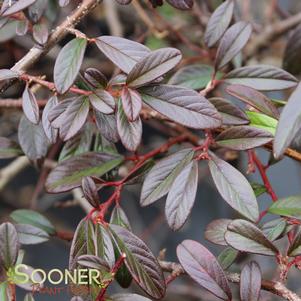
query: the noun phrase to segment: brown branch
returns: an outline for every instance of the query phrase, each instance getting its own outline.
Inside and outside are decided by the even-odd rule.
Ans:
[[[268,45],[270,41],[285,33],[293,28],[298,25],[301,21],[301,13],[292,16],[284,20],[280,21],[277,22],[268,26],[264,29],[262,33],[253,38],[253,39],[249,45],[246,50],[246,57],[249,58],[256,54],[260,49]]]
[[[262,280],[261,288],[264,290],[279,296],[286,300],[291,301],[301,301],[301,298],[296,294],[287,288],[284,284],[277,281]],[[173,273],[171,274],[176,275],[178,276],[186,274],[186,273],[180,264],[174,262],[160,261],[158,262],[163,270],[163,271]],[[237,284],[241,283],[240,282],[240,275],[236,273],[227,273],[226,275],[229,282]]]
[[[77,25],[80,21],[94,9],[102,0],[83,0],[82,2],[72,14],[66,18],[66,20],[61,23],[54,31],[49,38],[47,43],[42,47],[36,45],[30,49],[28,53],[10,69],[17,72],[23,72],[27,70],[35,64],[40,58],[46,54],[61,40],[68,34],[67,28],[72,28]],[[4,85],[1,90],[4,91],[10,86],[12,82]]]

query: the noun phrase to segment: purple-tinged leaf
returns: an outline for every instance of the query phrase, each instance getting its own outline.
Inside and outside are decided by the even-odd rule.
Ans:
[[[241,125],[248,124],[249,122],[248,115],[247,117],[246,113],[237,106],[236,106],[228,100],[227,100],[223,98],[215,97],[208,100],[211,102],[220,114],[222,118],[222,124],[225,125]]]
[[[284,153],[286,149],[291,143],[294,138],[295,138],[301,127],[301,115],[300,106],[301,88],[301,84],[299,84],[294,92],[293,92],[283,110],[280,116],[276,131],[273,147],[274,151],[274,155],[276,159],[280,158]]]
[[[101,153],[96,153],[90,152],[80,155],[76,156],[61,162],[51,171],[46,181],[46,188],[48,192],[53,193],[68,191],[76,187],[80,186],[83,177],[92,176],[96,176],[100,177],[117,166],[123,161],[122,157],[111,154]]]
[[[281,90],[291,88],[297,85],[298,81],[294,76],[287,72],[279,68],[273,66],[263,65],[257,65],[253,66],[248,66],[235,69],[224,76],[224,81],[230,84],[239,84],[251,87],[258,90],[263,91]]]
[[[151,296],[156,299],[160,299],[164,297],[166,289],[166,286],[163,273],[159,264],[157,260],[148,247],[144,243],[144,242],[137,237],[126,229],[122,227],[115,225],[111,225],[111,234],[120,253],[126,254],[125,263],[127,267],[134,279],[141,288],[147,293]]]
[[[231,26],[225,33],[219,45],[216,56],[215,65],[216,70],[220,69],[232,60],[242,49],[248,41],[251,35],[252,31],[252,27],[249,23],[241,21]]]
[[[151,82],[157,79],[168,72],[177,65],[180,61],[182,57],[181,52],[174,48],[163,48],[154,51],[150,53],[145,57],[140,60],[133,68],[128,75],[127,79],[127,83],[129,87],[139,87]]]
[[[227,87],[226,91],[231,95],[237,98],[243,102],[253,107],[261,112],[274,118],[278,119],[280,115],[278,110],[271,100],[263,94],[254,89],[247,86],[241,85],[231,85]]]
[[[259,217],[259,211],[257,201],[253,190],[251,186],[247,180],[244,175],[227,162],[222,160],[214,155],[213,153],[210,153],[211,159],[209,162],[209,166],[212,177],[217,188],[219,192],[224,199],[230,206],[241,214],[248,219],[253,221],[257,221]]]
[[[75,231],[70,249],[69,262],[69,269],[71,270],[75,268],[77,264],[77,260],[80,256],[88,254],[87,253],[87,239],[86,239],[88,231],[88,227],[89,221],[84,218],[79,223]]]
[[[65,111],[53,122],[50,124],[54,127],[59,127],[59,132],[60,136],[64,141],[68,140],[77,134],[80,129],[82,128],[86,121],[89,111],[89,101],[87,97],[83,96],[73,100],[67,107]],[[60,122],[58,123],[58,118]],[[60,106],[60,103],[57,105]],[[56,107],[53,109],[56,110]]]
[[[124,293],[122,294],[116,294],[112,296],[111,297],[112,301],[151,301],[151,299],[147,298],[146,297],[135,294],[128,294]]]
[[[69,5],[70,1],[71,0],[59,0],[59,5],[60,7],[64,7],[68,5]]]
[[[39,122],[40,117],[39,114],[39,107],[35,96],[28,86],[26,86],[22,96],[22,105],[23,111],[25,115],[29,121],[35,124],[38,124]]]
[[[121,141],[125,148],[131,151],[136,151],[140,144],[142,135],[142,123],[140,117],[139,117],[134,121],[132,122],[128,121],[127,117],[123,109],[122,105],[121,100],[119,100],[117,114],[117,125],[118,133],[120,137]]]
[[[121,226],[131,231],[131,226],[128,218],[123,209],[118,205],[116,205],[111,213],[110,224],[113,224]]]
[[[261,275],[261,270],[259,266],[256,262],[252,261],[244,266],[241,273],[240,282],[240,300],[243,301],[258,301],[260,297],[261,283],[262,276]]]
[[[97,208],[99,205],[99,199],[97,187],[92,177],[87,176],[82,179],[82,187],[84,195],[84,196],[89,202],[93,207]]]
[[[57,140],[58,134],[58,130],[52,127],[50,122],[49,119],[49,115],[53,108],[58,104],[58,100],[56,96],[52,96],[48,101],[43,111],[42,118],[42,123],[44,131],[47,137],[51,144],[54,144]]]
[[[155,110],[174,121],[175,121],[188,127],[200,129],[213,128],[219,127],[221,124],[221,117],[213,105],[204,97],[195,91],[185,88],[168,85],[160,85],[156,86],[151,86],[140,89],[143,101]]]
[[[268,143],[273,140],[273,135],[269,132],[263,129],[256,128],[251,126],[238,126],[227,129],[217,136],[215,140],[218,146],[225,147],[234,150],[246,150],[255,148],[263,145]]]
[[[47,138],[44,132],[41,122],[37,125],[31,123],[24,115],[20,121],[18,129],[18,137],[20,145],[23,151],[27,157],[31,160],[37,160],[42,158],[46,156],[48,149],[49,143]]]
[[[13,158],[22,155],[23,153],[19,145],[14,141],[4,137],[0,137],[0,159],[4,159]]]
[[[275,246],[264,234],[259,228],[252,223],[245,220],[235,220],[229,224],[227,230],[225,234],[225,239],[228,244],[239,251],[270,256],[276,256],[279,252]]]
[[[168,83],[168,84],[178,86],[195,90],[199,90],[205,88],[210,81],[212,77],[212,75],[214,71],[213,67],[212,67],[208,65],[190,65],[182,68],[177,71],[170,79]]]
[[[15,264],[17,260],[19,249],[19,243],[18,236],[17,232],[13,224],[7,222],[0,225],[0,261],[2,266],[3,264],[6,270],[7,270]]]
[[[48,119],[54,128],[59,128],[61,123],[64,122],[64,118],[65,118],[63,114],[66,110],[69,105],[75,100],[76,100],[76,97],[72,97],[74,98],[63,99],[65,100],[61,101],[50,110],[49,111],[48,115]]]
[[[284,234],[287,224],[286,220],[283,218],[277,218],[279,219],[272,220],[266,223],[262,226],[262,230],[265,235],[269,240],[274,241],[279,238],[283,236],[281,235]]]
[[[91,85],[95,88],[103,88],[103,89],[107,87],[108,81],[105,75],[97,69],[95,68],[87,68],[84,73],[84,77],[88,82]]]
[[[10,79],[14,79],[19,77],[19,74],[16,72],[12,70],[8,69],[0,69],[0,81],[8,80]]]
[[[141,197],[140,202],[141,206],[145,206],[149,205],[158,200],[169,192],[174,181],[180,173],[192,160],[195,152],[191,149],[183,149],[165,158],[160,160],[150,171],[147,175],[143,184],[141,193]]]
[[[81,66],[86,48],[87,44],[87,40],[82,38],[75,38],[66,44],[61,50],[56,60],[54,68],[54,80],[55,86],[58,92],[62,94],[68,91],[68,90],[73,84],[76,78]]]
[[[6,16],[10,16],[10,15],[14,14],[23,10],[38,0],[20,0],[13,3],[9,6],[3,11],[2,12],[2,17]]]
[[[108,272],[110,271],[110,268],[106,261],[99,257],[94,255],[82,255],[77,258],[77,263],[82,266],[91,269],[96,269],[100,271],[102,271],[104,270]]]
[[[41,229],[31,225],[27,224],[16,224],[15,227],[17,231],[18,235],[19,242],[23,245],[29,245],[42,243],[48,241],[50,237],[48,233]]]
[[[104,53],[105,56],[109,59],[125,73],[129,73],[136,64],[140,60],[150,53],[150,50],[145,46],[139,43],[126,39],[118,37],[108,36],[101,36],[96,39],[96,44],[100,50]]]
[[[33,27],[33,37],[36,42],[41,45],[47,44],[46,43],[48,39],[49,31],[48,33],[48,28],[46,24],[40,23],[42,24],[35,24]]]
[[[189,240],[184,240],[177,248],[177,256],[182,266],[189,276],[194,280],[200,285],[222,300],[231,300],[232,296],[227,279],[222,268],[220,266],[218,262],[212,253],[199,243],[195,241]]]
[[[204,38],[205,42],[208,47],[213,47],[219,40],[223,35],[227,29],[230,24],[233,15],[234,7],[234,1],[232,0],[228,0],[223,3],[214,11],[209,20],[207,25],[205,34]]]
[[[275,202],[269,207],[268,212],[273,214],[294,218],[301,219],[301,196],[299,195],[294,195],[296,196],[285,197],[287,198],[280,199],[276,202]]]
[[[178,9],[183,10],[190,10],[193,6],[193,0],[166,0],[169,4]]]
[[[187,219],[191,211],[194,204],[198,185],[198,161],[192,161],[181,171],[174,181],[171,187],[166,201],[165,212],[166,217],[169,227],[175,231],[179,229],[183,226]]]
[[[95,119],[97,127],[102,135],[109,141],[114,143],[118,142],[120,138],[118,133],[116,116],[114,115],[107,115],[102,113],[98,111],[95,111]]]
[[[301,45],[301,26],[299,25],[293,32],[290,36],[288,41],[286,47],[283,59],[283,68],[289,72],[296,75],[299,75],[301,71],[300,67],[301,55],[300,57]]]
[[[205,238],[209,241],[213,243],[219,245],[226,246],[228,245],[224,238],[225,233],[229,224],[230,224],[232,220],[230,219],[218,219],[211,222],[211,223],[207,225],[205,232]]]
[[[129,121],[135,121],[139,116],[140,112],[142,108],[142,100],[140,94],[134,90],[130,89],[131,88],[124,87],[122,91],[121,98],[123,109]]]
[[[27,31],[28,33],[29,25],[29,21],[26,19],[22,20],[19,20],[17,24],[16,33],[17,35],[22,36],[26,35]]]
[[[89,95],[89,99],[94,109],[104,114],[110,114],[114,113],[115,107],[115,101],[113,97],[112,97],[110,93],[104,90],[97,90],[99,91],[94,91],[93,94]]]
[[[293,257],[295,257],[301,255],[301,235],[300,228],[295,235],[295,236],[294,240],[290,244],[289,248],[287,252],[288,256]]]

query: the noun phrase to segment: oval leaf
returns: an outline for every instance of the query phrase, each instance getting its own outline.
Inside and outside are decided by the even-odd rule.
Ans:
[[[140,202],[141,206],[146,206],[151,204],[159,199],[169,192],[174,181],[180,173],[184,167],[188,165],[192,160],[195,152],[191,149],[184,149],[159,161],[150,171],[147,175],[143,184],[141,193],[141,197]]]
[[[49,119],[49,114],[54,107],[58,104],[58,100],[56,96],[52,96],[48,101],[43,111],[42,118],[42,123],[44,131],[50,143],[53,144],[56,142],[58,134],[58,130],[52,127],[50,122]]]
[[[274,150],[274,154],[275,158],[280,158],[284,153],[287,147],[288,147],[299,131],[301,127],[301,117],[300,107],[301,87],[300,83],[294,92],[293,92],[283,110],[280,117],[277,128],[273,146]]]
[[[22,96],[22,105],[23,111],[28,120],[35,124],[38,124],[39,122],[39,107],[35,96],[31,90],[30,90],[27,85]]]
[[[233,15],[234,7],[234,1],[232,0],[227,0],[218,7],[211,16],[208,22],[204,38],[205,42],[208,47],[213,47],[223,35],[227,29],[230,24]]]
[[[180,87],[168,85],[160,85],[158,86],[148,87],[141,89],[143,101],[155,110],[174,121],[175,121],[188,127],[200,129],[209,128],[215,128],[221,125],[221,118],[214,106],[204,97],[192,90]]]
[[[251,186],[243,174],[242,174],[230,164],[220,159],[211,153],[211,160],[209,161],[209,165],[210,171],[216,186],[221,195],[224,199],[230,206],[248,219],[253,221],[257,221],[259,217],[259,211],[257,201],[253,190]]]
[[[211,242],[215,244],[220,245],[226,246],[228,245],[224,238],[224,236],[228,226],[232,221],[231,219],[220,219],[212,221],[206,228],[205,233],[205,238]]]
[[[115,101],[111,94],[104,90],[97,90],[99,91],[95,91],[93,94],[89,95],[89,99],[94,109],[105,114],[110,114],[114,113],[115,107]]]
[[[220,69],[233,59],[242,49],[246,44],[251,36],[252,30],[252,26],[248,23],[241,21],[231,26],[225,33],[219,45],[216,56],[215,65],[216,70]]]
[[[240,280],[240,295],[241,301],[258,301],[260,297],[261,283],[262,276],[261,275],[261,271],[259,265],[255,262],[253,261],[248,264],[245,265],[242,270]]]
[[[232,84],[239,84],[251,87],[252,88],[263,91],[279,90],[286,89],[296,86],[298,82],[296,78],[287,72],[279,68],[273,66],[263,65],[257,65],[253,66],[248,66],[235,69],[227,74],[224,79],[225,82]]]
[[[139,87],[151,82],[160,77],[169,71],[177,65],[180,61],[182,57],[181,53],[179,50],[172,48],[164,48],[153,51],[135,65],[134,67],[128,75],[127,80],[127,84],[131,87]]]
[[[274,214],[284,216],[301,219],[301,195],[297,195],[295,196],[291,196],[286,198],[280,199],[276,202],[273,203],[268,210],[268,212]]]
[[[270,256],[274,256],[278,254],[278,250],[270,240],[264,235],[262,231],[253,224],[245,220],[235,220],[228,225],[228,229],[225,234],[225,239],[228,244],[239,251]]]
[[[109,59],[125,73],[129,73],[136,64],[140,60],[150,53],[150,50],[142,44],[126,39],[118,37],[108,36],[101,36],[96,39],[96,44],[98,47],[106,56]]]
[[[117,166],[123,161],[122,157],[116,155],[104,153],[96,153],[91,152],[76,156],[61,162],[51,171],[45,183],[47,191],[51,193],[56,193],[61,192],[68,191],[76,187],[80,186],[82,178],[88,176],[97,176],[99,177],[105,174],[109,171]]]
[[[123,109],[129,121],[134,121],[138,118],[142,108],[142,100],[140,94],[134,90],[124,87],[122,90],[121,98]]]
[[[219,146],[228,148],[234,150],[246,150],[254,148],[268,143],[273,140],[273,135],[269,132],[265,130],[256,128],[249,126],[239,126],[233,127],[228,129],[224,131],[216,137],[216,142]]]
[[[225,300],[231,300],[232,296],[227,279],[222,269],[213,254],[208,251],[204,246],[194,241],[190,240],[184,240],[177,248],[177,256],[181,264],[188,275],[200,285],[212,293],[219,298]]]
[[[93,207],[97,208],[99,205],[99,199],[97,187],[94,181],[91,177],[84,177],[82,180],[82,187],[84,195],[84,196],[90,203]]]
[[[178,176],[177,176],[172,185],[166,201],[165,212],[166,218],[171,229],[175,231],[179,229],[183,226],[187,219],[191,211],[194,204],[198,185],[198,161],[192,161],[184,168],[182,170]]]
[[[148,247],[138,238],[133,234],[124,228],[116,225],[111,225],[111,232],[117,246],[120,252],[126,255],[125,263],[127,267],[137,284],[151,296],[157,299],[163,298],[165,294],[166,288],[164,277],[163,273],[157,260],[152,253]]]
[[[86,47],[87,43],[87,40],[82,38],[75,38],[66,44],[61,50],[56,60],[54,68],[54,81],[56,89],[59,93],[63,94],[68,91],[68,90],[72,85],[80,69],[83,60]]]
[[[49,237],[48,233],[41,229],[31,225],[27,224],[18,224],[15,226],[18,234],[18,238],[21,244],[26,245],[37,244],[42,243],[49,240],[50,237]]]

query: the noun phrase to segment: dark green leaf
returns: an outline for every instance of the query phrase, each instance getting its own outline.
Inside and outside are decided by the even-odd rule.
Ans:
[[[251,183],[252,188],[254,191],[256,197],[258,197],[263,194],[267,191],[265,186],[261,184],[257,183]]]
[[[80,186],[82,178],[88,176],[96,176],[100,177],[119,165],[123,161],[122,157],[116,155],[103,153],[96,153],[90,152],[80,155],[76,156],[61,162],[51,171],[46,181],[46,188],[48,192],[53,193],[68,191],[76,187]]]
[[[221,125],[221,118],[214,106],[204,97],[195,91],[189,89],[176,86],[166,85],[160,85],[158,86],[146,87],[141,89],[143,101],[155,110],[174,121],[175,121],[188,127],[200,129],[209,128],[215,128]]]
[[[200,285],[212,293],[219,298],[225,300],[231,300],[232,296],[227,279],[222,269],[213,254],[208,251],[204,246],[195,241],[189,240],[184,240],[177,248],[177,256],[181,264],[189,276],[194,280]]]
[[[251,186],[245,177],[236,169],[231,165],[215,156],[214,154],[210,153],[211,159],[209,162],[210,171],[216,186],[221,195],[224,199],[230,206],[248,219],[253,221],[257,221],[259,217],[259,211],[257,201],[253,190]]]
[[[56,60],[54,70],[54,81],[56,89],[59,93],[64,94],[71,87],[74,82],[79,71],[83,60],[86,47],[87,43],[87,40],[82,38],[75,38],[66,44],[61,50]]]
[[[250,123],[249,125],[260,129],[263,129],[270,132],[271,134],[275,135],[277,125],[278,121],[275,119],[271,117],[261,113],[250,111],[246,111],[247,116],[249,117]]]
[[[234,262],[237,258],[239,254],[240,253],[236,250],[230,247],[229,247],[225,249],[219,254],[218,258],[217,258],[221,266],[224,270],[228,269]]]
[[[265,255],[270,256],[274,256],[279,253],[278,249],[275,246],[264,234],[258,227],[251,223],[245,220],[235,220],[228,225],[228,229],[225,234],[225,239],[228,244],[239,251],[252,253]]]

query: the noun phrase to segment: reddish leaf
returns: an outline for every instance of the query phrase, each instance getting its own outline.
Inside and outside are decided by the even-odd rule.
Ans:
[[[215,244],[220,245],[226,246],[228,245],[224,238],[225,233],[229,224],[230,224],[232,220],[230,219],[219,219],[213,221],[206,227],[205,234],[205,238],[211,242]]]
[[[97,208],[99,205],[99,199],[97,187],[94,181],[91,177],[87,176],[82,179],[82,187],[84,195],[84,196],[90,203],[93,207]]]
[[[142,108],[142,102],[140,94],[134,90],[124,87],[122,91],[121,98],[123,109],[129,121],[135,121],[139,116],[140,112]]]
[[[189,276],[194,280],[200,285],[212,293],[219,298],[225,300],[231,300],[232,296],[227,279],[222,269],[213,254],[208,251],[204,246],[194,241],[190,240],[184,240],[177,248],[177,256],[181,264]]]
[[[94,88],[103,88],[103,89],[107,87],[107,83],[108,83],[106,76],[101,72],[97,69],[93,68],[89,68],[85,70],[84,77]]]
[[[39,122],[40,117],[39,114],[39,107],[35,96],[28,86],[26,86],[22,96],[22,105],[23,111],[25,115],[31,123],[38,124]]]
[[[181,52],[174,48],[163,48],[154,51],[149,54],[143,58],[136,64],[128,75],[127,80],[127,84],[131,87],[139,87],[151,82],[160,77],[169,71],[173,68],[178,64],[182,57]]]
[[[107,115],[102,113],[98,111],[95,111],[95,119],[97,127],[102,135],[109,141],[115,143],[120,139],[119,136],[117,126],[117,121],[115,115]]]
[[[250,222],[243,220],[235,220],[228,225],[228,229],[225,234],[225,239],[228,244],[239,251],[252,253],[265,255],[270,256],[275,256],[279,251],[275,246],[263,233],[259,228]]]
[[[108,36],[101,36],[96,39],[96,44],[98,47],[106,56],[109,59],[125,73],[129,73],[136,64],[140,60],[150,53],[150,50],[145,46],[139,43],[126,39],[118,37]]]
[[[193,0],[167,0],[168,3],[176,8],[183,10],[190,10],[193,6]]]
[[[43,111],[42,118],[42,123],[44,131],[49,141],[53,144],[56,142],[58,134],[58,130],[52,127],[50,122],[49,119],[49,114],[54,107],[58,104],[58,100],[56,96],[52,96],[48,101]]]
[[[279,117],[279,113],[276,107],[268,97],[254,89],[246,86],[240,85],[230,85],[226,90],[229,94],[237,98],[247,104],[257,109],[261,112],[274,118],[278,119]]]
[[[166,218],[170,227],[175,231],[179,229],[183,226],[187,219],[191,211],[194,204],[198,185],[198,161],[192,161],[181,171],[174,181],[171,187],[166,201],[165,212]]]
[[[279,68],[273,66],[263,65],[248,66],[235,69],[226,75],[224,80],[228,83],[233,84],[241,84],[259,90],[263,91],[278,90],[287,89],[296,86],[298,82],[296,78],[287,72]]]
[[[256,128],[251,126],[235,126],[237,127],[232,127],[224,131],[215,138],[217,145],[231,149],[236,150],[245,150],[255,148],[259,146],[263,145],[273,140],[273,135],[269,132],[263,129]]]
[[[215,65],[216,70],[222,68],[236,56],[242,49],[248,41],[250,37],[252,32],[252,28],[250,24],[245,22],[238,22],[230,27],[226,32],[223,37],[219,45],[216,56]]]
[[[123,109],[121,102],[121,100],[120,99],[118,104],[117,119],[117,127],[120,138],[122,143],[125,147],[126,148],[131,151],[136,151],[140,144],[141,139],[142,135],[142,123],[140,117],[134,121],[132,122],[128,121],[127,117]]]
[[[179,123],[192,128],[202,129],[207,128],[215,128],[221,125],[221,118],[214,106],[205,98],[193,90],[175,86],[167,85],[157,85],[159,86],[146,87],[140,90],[142,94],[143,101],[155,110],[167,117]]]
[[[223,35],[227,29],[230,24],[233,15],[234,7],[234,1],[232,0],[227,0],[218,7],[214,12],[210,18],[207,25],[205,34],[204,38],[206,43],[208,47],[213,47]]]
[[[240,280],[240,295],[241,301],[258,301],[260,297],[261,281],[261,271],[259,265],[255,262],[253,261],[248,264],[246,264],[242,270]]]

